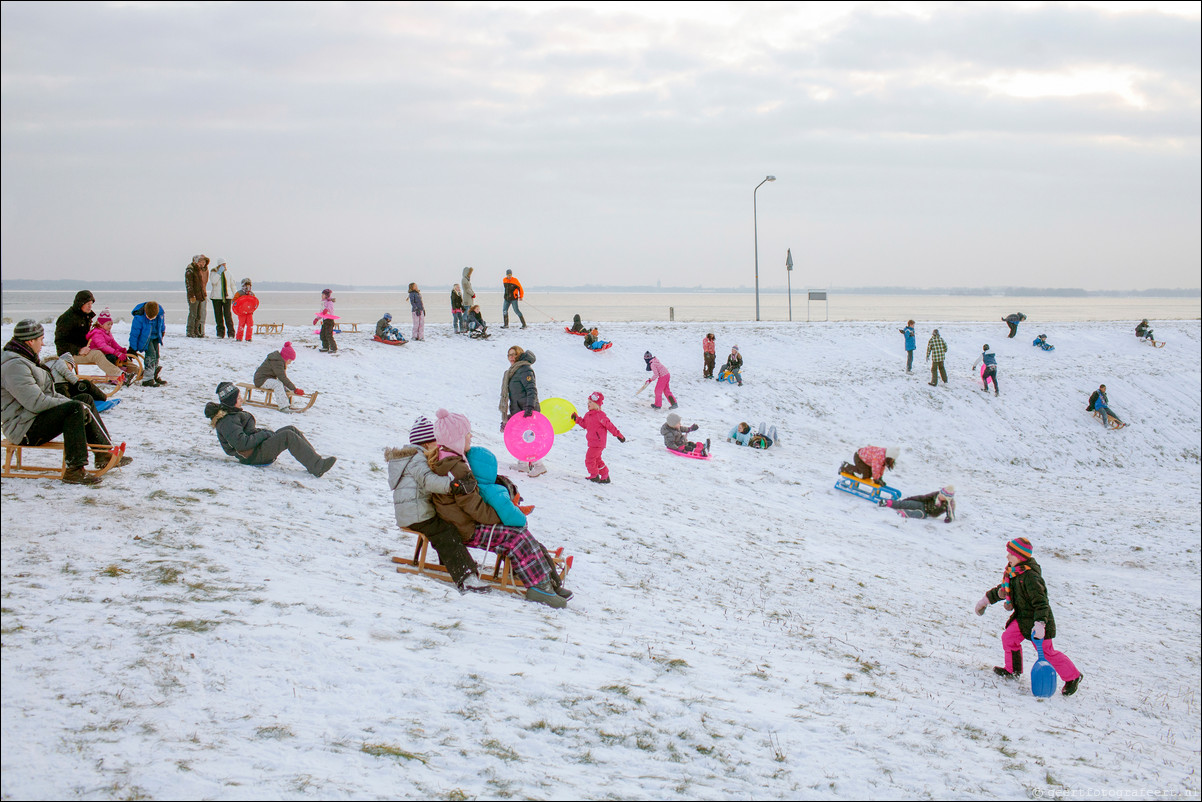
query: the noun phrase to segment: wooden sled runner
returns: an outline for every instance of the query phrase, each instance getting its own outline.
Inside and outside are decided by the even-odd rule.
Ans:
[[[437,562],[437,554],[428,560],[429,540],[424,534],[408,528],[401,530],[418,536],[412,560],[397,556],[391,558],[393,563],[397,564],[396,572],[425,575],[447,582],[453,581],[444,566]],[[480,578],[503,591],[525,595],[526,588],[513,580],[512,567],[508,556],[502,557],[498,555],[490,575],[485,569],[484,562],[480,563]],[[565,582],[571,569],[574,557],[570,556],[564,557],[562,546],[553,552],[548,552],[561,582]]]
[[[273,390],[258,387],[248,383],[239,383],[235,385],[243,390],[243,405],[274,409],[279,407],[272,401],[273,395]],[[296,396],[290,395],[289,404],[293,412],[304,412],[312,407],[319,393],[314,392],[301,398],[307,398],[307,402],[302,406],[292,406],[291,402]],[[255,392],[264,394],[262,399],[257,399],[252,396]]]
[[[1109,430],[1117,430],[1126,427],[1128,424],[1118,420],[1111,415],[1106,425]],[[1100,412],[1094,409],[1092,412],[1094,418],[1100,421],[1103,420]]]
[[[0,476],[7,478],[44,478],[48,477],[61,479],[66,470],[64,445],[61,441],[51,442],[36,446],[16,444],[4,439],[0,443],[4,451],[4,463]],[[87,473],[99,479],[119,462],[125,451],[126,443],[108,445],[88,444],[89,452],[100,454],[109,453],[109,461],[104,467],[97,469],[86,469]],[[25,464],[25,459],[40,455],[49,455],[57,452],[57,466],[35,465]]]

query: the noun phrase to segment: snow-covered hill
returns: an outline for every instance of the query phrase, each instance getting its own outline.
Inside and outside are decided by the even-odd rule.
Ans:
[[[918,360],[933,324],[948,340],[950,385],[930,388],[924,364],[907,376],[898,327],[873,324],[615,324],[602,327],[616,347],[594,355],[553,324],[470,342],[431,324],[427,341],[393,349],[348,333],[336,358],[319,354],[310,328],[289,331],[300,355],[289,375],[322,398],[302,417],[255,409],[264,426],[299,425],[319,450],[340,458],[326,478],[314,480],[287,456],[270,469],[245,468],[223,455],[201,412],[220,379],[244,381],[283,338],[258,337],[253,344],[189,340],[174,326],[164,352],[166,388],[129,388],[107,420],[136,461],[91,490],[36,479],[3,481],[3,797],[761,798],[1012,797],[1091,792],[1200,793],[1200,323],[1160,322],[1161,350],[1136,343],[1128,325],[1029,323],[1010,341],[1002,323],[922,324]],[[404,442],[414,417],[445,407],[471,417],[479,444],[502,454],[496,406],[507,345],[533,349],[542,398],[565,397],[581,408],[593,389],[630,442],[607,447],[612,485],[585,482],[583,431],[560,435],[541,478],[519,478],[538,537],[575,555],[570,608],[557,612],[503,593],[462,599],[450,585],[395,572],[389,556],[413,551],[393,522],[381,448]],[[1005,614],[998,605],[978,619],[971,605],[1001,577],[1006,540],[1021,535],[1034,541],[1060,629],[1056,643],[1086,674],[1077,695],[1036,701],[1028,687],[994,677]],[[901,446],[902,456],[889,481],[908,495],[956,485],[959,521],[908,521],[833,489],[836,466],[866,444]],[[637,397],[648,348],[671,369],[682,416],[715,441],[713,462],[685,461],[664,452],[648,391]],[[701,380],[701,338],[716,332],[720,362],[735,343],[746,359],[743,388]],[[738,420],[776,424],[780,447],[762,453],[719,442]],[[999,353],[1001,397],[981,393],[968,367],[985,342]],[[1107,432],[1083,408],[1099,382],[1131,427]],[[1029,345],[1041,330],[1057,348],[1048,354]]]

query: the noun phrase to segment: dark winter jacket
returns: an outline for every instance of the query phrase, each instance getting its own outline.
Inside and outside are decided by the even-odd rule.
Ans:
[[[536,358],[532,351],[526,351],[514,364],[515,370],[508,382],[509,416],[527,410],[540,411],[540,404],[536,378],[532,365]]]
[[[481,496],[476,485],[476,481],[468,463],[462,456],[445,449],[441,449],[439,459],[431,466],[433,473],[439,476],[450,476],[464,483],[471,491],[461,495],[434,493],[430,497],[438,516],[454,525],[465,542],[473,536],[476,526],[480,524],[491,525],[501,524],[501,519],[497,513]]]
[[[208,402],[204,411],[206,417],[213,420],[218,414],[222,414],[215,427],[219,442],[226,454],[235,457],[245,464],[249,464],[256,448],[273,435],[273,430],[257,427],[254,415],[241,409],[221,405],[215,402]]]
[[[1049,602],[1046,587],[1041,575],[1041,568],[1033,558],[1029,558],[1018,565],[1027,568],[1023,573],[1015,576],[1010,580],[1010,601],[1013,606],[1013,612],[1006,624],[1017,620],[1023,637],[1029,639],[1032,625],[1037,621],[1045,622],[1045,639],[1052,640],[1056,633],[1055,623]],[[1001,595],[1003,585],[999,584],[987,592],[986,596],[991,604],[1007,599]]]
[[[408,294],[411,305],[412,314],[425,315],[424,305],[419,291],[410,291]]]
[[[1014,313],[1003,318],[1005,322],[1016,325],[1026,319],[1025,313]]]
[[[254,375],[254,386],[263,387],[264,382],[270,379],[278,379],[289,392],[295,392],[296,386],[288,379],[285,362],[279,351],[274,351],[267,356],[263,363],[259,366]]]
[[[451,310],[461,312],[465,309],[462,295],[459,291],[452,290],[450,294]]]
[[[147,320],[144,310],[147,301],[137,305],[132,311],[133,316],[129,342],[129,350],[136,352],[145,351],[150,341],[162,342],[165,334],[165,309],[160,305],[158,316],[153,320]]]
[[[91,292],[85,290],[77,293],[73,305],[58,318],[56,322],[54,341],[57,355],[70,353],[77,356],[81,348],[88,347],[87,335],[96,313],[82,311],[82,306],[94,298]]]
[[[743,359],[740,354],[732,353],[727,359],[723,369],[728,372],[741,371],[743,364]]]
[[[1099,390],[1095,390],[1090,397],[1086,409],[1088,411],[1094,411],[1103,408],[1109,409],[1107,395],[1103,392]]]
[[[588,331],[584,326],[581,320],[581,316],[579,314],[575,314],[571,328],[571,331],[575,333],[582,333]]]
[[[665,422],[661,427],[661,434],[663,437],[665,446],[672,450],[679,451],[683,451],[687,449],[689,445],[688,432],[695,431],[697,428],[696,424],[686,428],[677,429]]]
[[[476,328],[484,330],[488,327],[481,313],[473,312],[470,309],[464,313],[464,323],[469,329]]]
[[[583,343],[586,348],[590,348],[600,339],[599,336],[594,336],[590,331],[584,336]]]

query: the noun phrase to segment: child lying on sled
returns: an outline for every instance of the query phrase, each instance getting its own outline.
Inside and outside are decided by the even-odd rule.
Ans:
[[[675,413],[669,413],[666,422],[661,428],[661,433],[666,447],[671,450],[696,456],[705,456],[709,454],[709,440],[703,444],[688,441],[687,433],[695,432],[699,427],[696,423],[687,427],[683,426],[680,416]]]

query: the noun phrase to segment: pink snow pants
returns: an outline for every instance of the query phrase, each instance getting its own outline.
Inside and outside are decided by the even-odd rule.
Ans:
[[[413,329],[412,340],[422,340],[424,337],[424,327],[425,313],[413,313]]]
[[[1044,656],[1053,667],[1061,680],[1067,682],[1079,677],[1081,673],[1068,657],[1054,648],[1050,639],[1044,639],[1042,644]],[[1002,643],[1004,650],[1005,668],[1009,671],[1013,670],[1011,651],[1021,650],[1024,639],[1022,635],[1017,621],[1012,621],[1002,634]]]
[[[658,379],[655,388],[655,406],[662,406],[662,397],[666,394],[671,402],[673,396],[669,388],[670,374],[665,374]]]
[[[609,479],[609,473],[607,465],[603,462],[602,457],[603,447],[589,447],[586,452],[585,464],[590,478],[599,476],[602,479]]]

